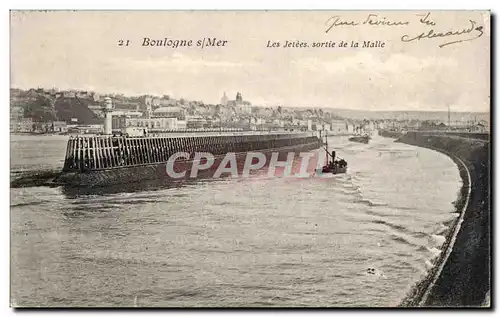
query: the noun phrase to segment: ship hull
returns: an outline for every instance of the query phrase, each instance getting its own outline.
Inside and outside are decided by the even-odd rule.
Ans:
[[[167,162],[157,163],[135,166],[126,166],[117,168],[82,172],[64,172],[52,181],[53,185],[59,185],[84,188],[93,188],[98,187],[129,184],[151,180],[158,180],[177,183],[194,179],[199,179],[210,178],[215,176],[220,177],[231,175],[230,173],[225,173],[217,176],[217,171],[221,163],[226,155],[218,155],[209,169],[199,169],[196,175],[192,175],[193,160],[176,160],[173,166],[173,172],[178,173],[185,172],[185,176],[180,178],[174,177],[167,172]],[[266,168],[273,153],[278,153],[279,161],[285,161],[289,152],[293,152],[297,155],[300,153],[318,149],[320,145],[318,141],[313,143],[302,144],[274,149],[258,150],[252,152],[263,153],[266,158],[266,164],[261,168]],[[248,152],[235,153],[238,175],[242,174],[246,158]]]
[[[364,144],[368,144],[370,139],[369,137],[351,137],[347,140],[354,142],[362,143]]]
[[[347,167],[336,167],[332,169],[325,166],[321,169],[318,169],[317,171],[318,173],[327,174],[343,174],[347,172]]]

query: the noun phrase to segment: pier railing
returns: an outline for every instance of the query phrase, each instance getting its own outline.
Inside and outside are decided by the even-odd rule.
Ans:
[[[165,162],[176,152],[188,152],[193,159],[195,152],[208,152],[214,155],[221,155],[231,152],[243,152],[277,148],[315,142],[319,142],[318,138],[309,133],[287,133],[285,134],[222,135],[186,136],[167,137],[163,136],[137,137],[111,136],[79,136],[68,140],[63,171],[82,171],[100,170],[160,163]]]

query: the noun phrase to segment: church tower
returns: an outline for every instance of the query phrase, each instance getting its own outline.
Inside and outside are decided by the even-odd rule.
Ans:
[[[225,91],[221,99],[221,102],[220,102],[222,106],[226,106],[227,105],[229,100],[228,101],[228,97],[227,96]]]
[[[242,96],[240,92],[238,92],[236,96],[236,104],[241,104],[243,101]]]

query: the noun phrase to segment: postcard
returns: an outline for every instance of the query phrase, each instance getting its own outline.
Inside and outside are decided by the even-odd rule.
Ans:
[[[54,307],[237,308],[466,307],[491,308],[490,99],[490,11],[82,11],[42,11],[16,10],[10,11],[10,235],[10,306],[16,308]]]

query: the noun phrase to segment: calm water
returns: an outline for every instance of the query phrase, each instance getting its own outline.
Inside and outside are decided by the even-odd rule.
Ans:
[[[12,303],[23,306],[362,306],[390,306],[399,304],[414,283],[421,279],[439,252],[447,227],[457,217],[451,204],[456,198],[461,183],[458,171],[451,159],[437,152],[396,143],[376,136],[369,145],[353,143],[339,137],[329,139],[330,147],[349,162],[349,173],[325,179],[270,178],[262,175],[249,179],[231,179],[198,182],[175,188],[157,188],[126,193],[69,195],[60,188],[36,187],[11,190],[11,285]],[[61,168],[65,151],[66,136],[11,136],[11,171]],[[367,268],[374,268],[377,274],[367,274]]]

